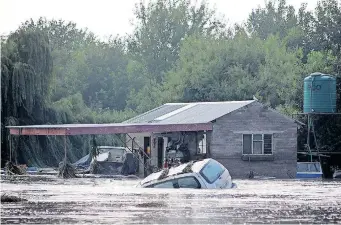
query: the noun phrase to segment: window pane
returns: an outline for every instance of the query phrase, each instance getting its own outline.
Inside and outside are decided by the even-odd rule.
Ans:
[[[206,153],[206,134],[204,134],[204,139],[202,141],[202,153]]]
[[[196,179],[197,178],[191,177],[182,177],[184,178],[179,178],[178,180],[179,188],[200,188],[200,185]]]
[[[262,154],[262,142],[260,141],[254,141],[253,144],[253,154]]]
[[[210,160],[205,166],[200,172],[200,173],[208,183],[212,183],[216,181],[219,177],[225,170],[225,168],[221,168],[223,167],[215,161]]]
[[[207,149],[206,144],[206,134],[203,134],[203,139],[199,141],[198,145],[198,149],[197,153],[200,154],[205,154],[206,152],[206,147]]]
[[[173,181],[166,181],[168,182],[164,182],[159,184],[154,185],[155,188],[173,188]]]
[[[272,154],[272,135],[270,134],[264,134],[264,154]]]
[[[244,134],[243,137],[243,154],[252,154],[251,148],[252,136],[251,134]]]
[[[254,142],[255,140],[260,141],[262,141],[262,135],[260,134],[254,134],[253,137]]]

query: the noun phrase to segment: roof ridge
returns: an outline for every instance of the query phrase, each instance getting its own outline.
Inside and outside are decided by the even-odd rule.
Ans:
[[[145,112],[141,114],[139,114],[136,116],[122,122],[123,123],[128,123],[128,122],[133,120],[137,118],[139,118],[151,112],[155,111],[159,109],[164,105],[166,105],[164,104],[162,105],[161,105],[157,107]]]
[[[153,121],[162,121],[162,120],[170,118],[182,112],[184,112],[189,109],[197,105],[196,103],[190,103],[186,104],[178,109],[172,111],[168,113],[162,115],[154,119]]]
[[[257,101],[255,100],[241,100],[239,101],[210,101],[200,102],[196,102],[180,103],[181,102],[175,103],[166,103],[163,105],[178,105],[195,104],[213,104],[230,103],[235,103],[250,102]]]

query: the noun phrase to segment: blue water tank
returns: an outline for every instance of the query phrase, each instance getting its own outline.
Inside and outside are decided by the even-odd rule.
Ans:
[[[336,78],[332,76],[326,74],[318,73],[313,73],[304,79],[304,103],[303,101],[304,107],[304,113],[336,113]]]

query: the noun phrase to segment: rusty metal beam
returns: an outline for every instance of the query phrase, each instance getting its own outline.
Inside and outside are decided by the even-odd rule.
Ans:
[[[23,128],[9,128],[10,130],[10,134],[13,135],[66,135],[66,129],[64,128],[25,128],[25,126],[21,127]]]
[[[155,132],[171,132],[190,131],[213,130],[212,123],[201,123],[197,124],[81,124],[59,125],[46,125],[24,126],[8,126],[11,135],[74,135],[97,134],[121,134],[132,133]]]

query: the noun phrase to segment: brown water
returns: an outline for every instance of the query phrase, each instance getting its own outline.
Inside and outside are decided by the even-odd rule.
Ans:
[[[20,203],[2,203],[1,208],[1,224],[31,223],[48,224],[56,223],[79,224],[131,224],[135,223],[142,224],[203,224],[242,223],[341,223],[341,181],[260,180],[234,180],[239,188],[224,190],[163,189],[144,189],[134,187],[138,180],[121,180],[88,178],[64,180],[49,176],[44,177],[1,179],[1,192],[23,197],[29,201]]]

